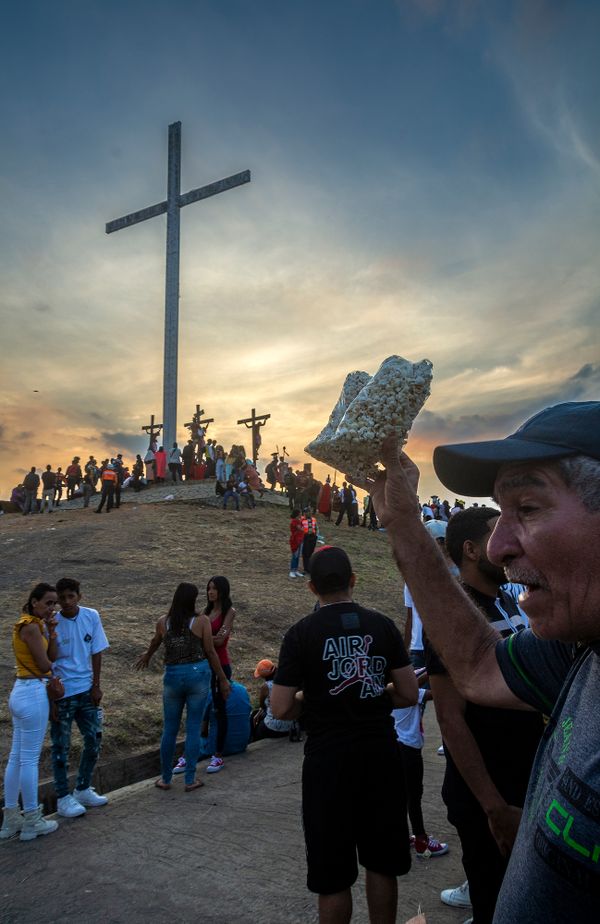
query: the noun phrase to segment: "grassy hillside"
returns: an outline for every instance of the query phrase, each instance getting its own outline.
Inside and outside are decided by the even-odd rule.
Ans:
[[[3,764],[10,746],[10,722],[6,703],[15,676],[11,640],[12,625],[30,588],[39,580],[54,581],[65,575],[81,580],[84,603],[99,609],[111,646],[104,659],[103,678],[105,721],[104,756],[122,754],[159,744],[162,725],[161,696],[162,659],[159,651],[147,673],[138,673],[130,666],[147,645],[158,617],[167,610],[177,583],[184,580],[199,584],[204,601],[204,588],[211,575],[225,574],[231,582],[233,601],[238,614],[230,646],[235,679],[247,685],[253,696],[259,685],[251,675],[258,659],[277,656],[283,632],[296,620],[311,610],[314,600],[303,579],[289,580],[288,510],[267,503],[253,511],[226,511],[194,501],[140,505],[126,504],[109,516],[94,516],[92,509],[67,511],[39,517],[3,516],[0,520],[1,571],[0,578],[0,755]],[[350,554],[357,576],[355,598],[403,622],[402,581],[390,556],[386,535],[359,528],[338,527],[323,521],[319,524],[327,542],[342,546]]]

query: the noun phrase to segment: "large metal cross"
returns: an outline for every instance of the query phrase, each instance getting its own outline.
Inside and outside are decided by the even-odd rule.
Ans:
[[[190,191],[182,195],[180,191],[181,171],[181,122],[169,124],[168,161],[168,191],[167,200],[107,223],[105,229],[108,234],[165,213],[167,214],[164,359],[163,404],[163,442],[167,451],[176,440],[177,426],[178,321],[179,303],[180,208],[249,182],[251,178],[249,169],[216,182]]]

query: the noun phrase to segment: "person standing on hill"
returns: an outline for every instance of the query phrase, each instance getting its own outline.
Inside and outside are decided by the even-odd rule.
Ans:
[[[40,479],[36,472],[35,466],[32,466],[29,472],[25,477],[23,483],[25,494],[25,500],[23,510],[24,517],[30,513],[37,513],[37,494],[40,482]]]
[[[182,459],[182,454],[176,442],[174,442],[172,448],[169,453],[168,462],[168,466],[172,477],[172,481],[176,484],[177,480],[182,481],[182,467],[181,463]]]
[[[49,514],[50,512],[51,514],[54,501],[54,495],[56,483],[56,473],[52,472],[52,468],[51,465],[47,465],[45,470],[41,475],[43,488],[42,491],[42,501],[40,509],[40,513],[43,513],[47,504]]]
[[[98,507],[95,512],[100,514],[106,501],[106,512],[109,513],[113,506],[115,492],[115,488],[118,479],[118,475],[112,463],[109,463],[102,472],[101,481],[102,486],[100,502]]]
[[[85,814],[87,808],[106,805],[107,797],[97,794],[91,784],[91,779],[99,756],[102,734],[102,715],[99,707],[103,696],[100,684],[102,652],[109,647],[98,610],[80,606],[81,595],[79,582],[70,578],[62,578],[55,584],[60,608],[56,625],[57,651],[53,667],[64,683],[65,696],[56,702],[57,714],[51,721],[52,758],[58,814],[68,818]],[[72,722],[75,721],[83,738],[83,748],[74,793],[69,795],[68,776]]]
[[[294,508],[291,512],[289,545],[292,552],[289,570],[289,578],[303,577],[303,572],[299,572],[299,562],[304,536],[304,531],[301,514],[299,508]]]
[[[16,665],[16,680],[8,702],[13,726],[13,739],[4,779],[5,804],[0,838],[8,839],[20,833],[20,840],[26,841],[54,832],[58,827],[57,822],[42,817],[42,808],[38,803],[38,765],[48,721],[49,703],[45,684],[52,672],[52,662],[56,657],[56,619],[54,615],[57,602],[56,589],[49,584],[40,582],[31,592],[19,620],[13,626],[12,642]],[[19,796],[22,800],[23,815],[19,807]]]
[[[222,671],[229,682],[231,678],[232,670],[227,646],[235,618],[236,612],[232,604],[229,580],[223,576],[213,576],[207,584],[207,605],[204,613],[210,621],[213,641]],[[217,720],[217,736],[215,753],[206,769],[208,773],[220,772],[224,764],[223,757],[224,745],[227,734],[227,715],[220,677],[213,669],[211,681],[212,698]]]
[[[371,924],[395,924],[397,901],[397,876],[406,874],[411,866],[406,801],[391,709],[415,705],[418,698],[417,681],[396,625],[390,619],[351,600],[355,578],[349,558],[341,548],[323,547],[313,554],[310,563],[310,589],[317,597],[321,606],[289,629],[284,638],[269,701],[274,719],[294,720],[302,710],[307,736],[302,776],[302,808],[308,870],[307,887],[318,896],[320,924],[348,924],[352,914],[352,887],[358,876],[357,860],[366,870],[367,900]]]
[[[302,545],[303,568],[305,576],[309,571],[309,562],[315,548],[317,542],[318,532],[317,520],[312,514],[311,508],[307,507],[302,516],[303,543]]]
[[[67,501],[73,498],[75,490],[81,483],[82,479],[82,471],[80,463],[80,457],[75,456],[66,470],[67,490]]]

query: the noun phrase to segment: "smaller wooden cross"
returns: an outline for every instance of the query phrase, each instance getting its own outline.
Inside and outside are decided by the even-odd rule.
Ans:
[[[247,428],[252,430],[252,456],[255,467],[257,462],[259,449],[261,444],[260,428],[263,427],[271,415],[269,414],[256,415],[255,407],[251,409],[251,417],[238,420],[236,424],[240,425],[244,424]]]
[[[199,404],[196,404],[196,411],[191,421],[184,424],[185,427],[190,429],[191,433],[194,425],[205,430],[207,429],[209,424],[214,421],[214,418],[204,418],[201,416],[205,413],[204,409],[201,409]]]
[[[163,424],[155,424],[155,417],[152,413],[150,424],[141,427],[142,430],[149,434],[149,449],[156,451],[158,444],[157,438],[163,428]]]

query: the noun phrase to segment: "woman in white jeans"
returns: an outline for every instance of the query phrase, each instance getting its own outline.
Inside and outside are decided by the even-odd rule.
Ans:
[[[0,838],[9,838],[20,832],[20,840],[27,841],[56,830],[59,824],[42,818],[42,806],[38,804],[38,771],[40,755],[49,718],[49,702],[45,685],[52,672],[52,661],[57,658],[54,610],[57,604],[57,596],[54,586],[41,582],[31,591],[23,613],[14,626],[12,642],[16,661],[17,677],[8,702],[13,724],[13,741],[4,779],[5,806]],[[23,815],[18,806],[19,793],[23,803]]]

